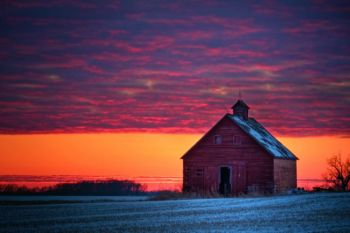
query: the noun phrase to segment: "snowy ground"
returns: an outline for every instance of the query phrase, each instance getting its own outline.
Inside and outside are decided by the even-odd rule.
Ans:
[[[321,193],[317,194],[310,194],[257,198],[231,198],[159,201],[134,201],[91,203],[63,204],[37,205],[9,206],[0,206],[0,232],[350,232],[350,193]]]

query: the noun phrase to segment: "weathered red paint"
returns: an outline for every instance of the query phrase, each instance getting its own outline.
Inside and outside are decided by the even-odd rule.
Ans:
[[[226,167],[230,168],[230,187],[231,191],[226,194],[237,195],[242,193],[259,192],[266,193],[281,192],[289,189],[296,188],[296,160],[282,159],[274,157],[270,154],[230,119],[227,114],[182,157],[183,161],[183,190],[193,192],[206,192],[215,193],[219,192],[220,186],[220,171],[221,167]],[[219,134],[222,138],[222,144],[215,144],[215,136]]]

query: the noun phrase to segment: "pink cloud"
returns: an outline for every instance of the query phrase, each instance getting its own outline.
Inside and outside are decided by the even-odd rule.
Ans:
[[[340,30],[341,26],[337,24],[331,23],[330,21],[326,20],[303,20],[305,21],[301,21],[299,25],[295,27],[292,27],[283,29],[283,31],[292,35],[299,36],[311,35],[310,34],[310,33],[314,33],[318,31],[324,31],[335,32]]]
[[[263,3],[253,4],[252,6],[252,10],[258,14],[271,17],[286,18],[294,17],[292,16],[295,15],[296,7],[283,5],[278,1],[270,0],[268,1],[264,1]]]

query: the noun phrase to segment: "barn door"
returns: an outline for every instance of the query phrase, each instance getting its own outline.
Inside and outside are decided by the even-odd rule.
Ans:
[[[227,195],[231,194],[231,171],[230,167],[221,167],[220,170],[220,180],[219,189],[219,193],[223,195]]]
[[[246,166],[244,165],[239,165],[237,168],[237,194],[246,193]]]
[[[195,191],[199,192],[204,190],[204,168],[200,167],[196,167],[194,170],[193,176],[192,177],[193,191]]]

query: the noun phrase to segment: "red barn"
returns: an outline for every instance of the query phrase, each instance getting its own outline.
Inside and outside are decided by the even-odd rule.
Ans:
[[[183,191],[188,192],[209,192],[213,193],[217,192],[226,195],[236,195],[242,193],[258,192],[261,193],[271,193],[282,192],[291,189],[296,188],[296,162],[298,158],[273,136],[258,122],[253,118],[248,117],[249,106],[242,100],[239,100],[232,106],[233,114],[227,114],[220,120],[187,152],[183,156]]]

